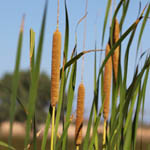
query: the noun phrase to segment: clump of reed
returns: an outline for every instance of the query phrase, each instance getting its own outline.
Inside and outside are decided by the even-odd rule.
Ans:
[[[59,95],[59,87],[60,75],[60,71],[61,55],[61,32],[59,30],[59,0],[56,2],[58,2],[57,9],[57,25],[56,30],[53,34],[52,53],[52,57],[51,74],[51,101],[52,111],[53,109],[52,114],[52,122],[51,139],[51,150],[53,150],[54,146],[53,145],[54,130],[55,114],[56,105],[58,101]]]
[[[97,73],[96,67],[94,68],[95,76],[94,82],[95,84],[94,95],[91,108],[90,115],[88,119],[88,125],[85,137],[83,141],[82,133],[84,110],[85,88],[83,81],[83,71],[84,67],[82,61],[82,69],[81,82],[78,88],[77,110],[76,114],[75,143],[76,150],[83,142],[83,150],[92,149],[99,149],[99,137],[96,137],[98,127],[100,123],[102,111],[103,112],[104,124],[103,143],[104,149],[113,149],[117,150],[130,148],[135,150],[136,140],[136,135],[139,118],[140,108],[145,101],[145,92],[148,79],[150,64],[150,56],[145,53],[141,56],[146,55],[144,64],[141,68],[137,65],[136,70],[130,84],[127,87],[127,80],[128,76],[127,74],[129,57],[128,59],[131,44],[139,22],[143,19],[144,20],[141,27],[138,44],[140,44],[141,39],[147,18],[150,13],[150,5],[148,4],[143,10],[140,16],[126,30],[126,31],[120,34],[123,25],[130,1],[120,1],[115,11],[113,18],[114,26],[113,35],[113,42],[111,41],[112,37],[109,37],[110,41],[106,44],[105,58],[103,62],[99,67],[98,74]],[[85,47],[83,46],[84,52],[77,54],[76,49],[77,43],[76,43],[70,60],[65,60],[62,68],[60,68],[61,59],[61,33],[58,26],[59,8],[59,0],[58,0],[57,21],[57,25],[56,30],[53,34],[52,54],[51,75],[51,105],[53,110],[52,113],[52,120],[51,119],[51,113],[48,112],[42,144],[42,150],[46,149],[46,144],[51,120],[52,122],[51,131],[51,143],[50,150],[59,150],[63,144],[62,150],[65,150],[67,143],[65,139],[67,136],[68,129],[71,122],[70,119],[67,119],[61,136],[57,139],[57,130],[60,122],[61,106],[66,91],[67,81],[70,77],[68,92],[68,99],[67,110],[68,108],[67,118],[70,118],[71,114],[75,90],[76,76],[76,64],[79,58],[85,54],[86,54]],[[30,89],[29,101],[27,119],[26,137],[24,149],[27,150],[27,146],[30,142],[29,141],[31,122],[33,118],[35,110],[38,79],[40,67],[40,63],[42,52],[42,48],[47,8],[45,7],[41,30],[40,38],[37,55],[34,65],[32,65],[32,81]],[[65,7],[66,17],[66,24],[64,56],[67,56],[69,44],[69,23],[67,7]],[[12,92],[12,100],[14,100],[11,106],[11,110],[15,110],[15,103],[17,87],[18,79],[18,72],[19,68],[17,67],[14,73],[14,80],[13,84],[15,88]],[[124,68],[119,67],[119,63],[122,63],[120,56],[122,43],[128,35],[130,35],[129,40],[127,43],[124,59]],[[108,0],[104,23],[102,40],[104,42],[105,30],[110,9],[111,1]],[[23,30],[21,30],[18,46],[18,54],[20,54],[22,42]],[[99,94],[100,82],[99,83],[101,77],[101,86],[102,104],[99,109],[98,103],[100,98]],[[119,22],[116,18],[120,8],[124,8]],[[114,82],[112,82],[112,75],[114,75],[115,83],[118,83],[119,89],[115,89]],[[12,127],[14,111],[11,119],[10,141],[11,141]],[[113,108],[110,115],[110,103],[112,102]],[[90,132],[93,125],[93,132],[90,140]],[[55,121],[55,110],[57,106],[57,112]],[[109,131],[106,131],[106,126],[109,126]],[[18,67],[19,58],[17,59],[16,63]],[[93,114],[95,115],[94,122],[93,119]],[[95,106],[96,110],[94,113],[94,106]],[[145,17],[143,14],[146,10]],[[85,46],[85,36],[84,38],[84,44]],[[66,0],[64,5],[66,6]],[[96,62],[96,56],[94,61]],[[110,93],[112,88],[112,94]],[[55,137],[54,129],[56,133]]]

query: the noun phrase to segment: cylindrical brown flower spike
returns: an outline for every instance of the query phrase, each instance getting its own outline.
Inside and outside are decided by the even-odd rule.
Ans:
[[[117,78],[118,74],[118,70],[119,60],[120,47],[118,46],[115,50],[113,56],[113,68],[115,77],[115,81],[116,83],[118,76]],[[113,37],[113,42],[116,43],[119,39],[120,30],[118,21],[119,20],[115,19],[115,23]]]
[[[110,96],[111,88],[112,72],[112,60],[110,56],[109,58],[105,65],[104,74],[104,79],[103,83],[104,89],[104,112],[103,110],[104,120],[108,121],[106,120],[108,120],[109,112]],[[106,47],[106,51],[105,55],[107,56],[110,51],[110,47],[109,42]]]
[[[61,54],[61,32],[59,32],[58,28],[57,28],[53,35],[53,39],[52,52],[52,59],[51,74],[51,105],[52,107],[56,106],[59,96],[59,86],[60,74],[60,70]]]
[[[77,108],[76,117],[76,122],[75,137],[75,142],[76,146],[80,145],[82,142],[82,131],[84,116],[84,106],[85,92],[85,88],[83,83],[82,82],[79,86],[78,91]]]

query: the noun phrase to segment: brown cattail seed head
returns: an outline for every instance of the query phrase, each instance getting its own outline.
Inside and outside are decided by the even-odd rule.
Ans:
[[[61,54],[61,32],[59,32],[58,28],[57,28],[53,35],[53,39],[52,52],[52,59],[51,74],[51,104],[52,108],[54,106],[56,106],[59,96],[59,86],[60,74],[60,70]]]
[[[107,120],[108,120],[109,111],[110,95],[111,88],[112,72],[112,60],[110,56],[109,58],[105,65],[104,74],[104,79],[103,84],[104,88],[103,92],[104,90],[104,113],[103,111],[104,119]],[[110,46],[108,43],[106,47],[106,51],[105,55],[107,56],[110,51]]]
[[[118,46],[115,50],[113,56],[113,68],[115,77],[115,81],[117,81],[118,71],[119,59],[120,47]],[[119,36],[120,32],[119,24],[116,18],[115,20],[115,24],[114,28],[113,41],[115,43],[119,40]]]
[[[78,94],[77,107],[76,118],[76,122],[75,137],[75,141],[76,145],[80,145],[82,142],[82,129],[83,125],[84,113],[84,104],[85,92],[85,88],[83,83],[82,82],[79,86],[78,90]]]

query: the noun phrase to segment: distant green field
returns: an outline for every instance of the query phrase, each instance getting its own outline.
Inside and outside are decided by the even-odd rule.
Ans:
[[[14,137],[12,142],[14,143],[12,144],[14,148],[15,146],[16,150],[23,150],[24,145],[24,141],[23,137]],[[150,140],[143,141],[139,141],[138,139],[136,146],[136,150],[150,150],[150,142],[149,142]],[[73,139],[70,139],[68,143],[68,150],[75,150],[75,147]],[[38,139],[37,146],[37,150],[41,150],[41,139]],[[47,147],[46,145],[46,150],[49,150],[50,148],[49,141],[50,141],[48,138]],[[1,137],[0,140],[7,142],[7,138],[5,137]],[[7,150],[9,149],[0,146],[0,150]],[[101,142],[98,144],[100,144],[99,146],[99,150],[103,149],[102,148]],[[100,138],[102,142],[102,135],[100,135],[101,138]],[[32,146],[31,149],[32,150]],[[81,146],[82,148],[82,145]]]

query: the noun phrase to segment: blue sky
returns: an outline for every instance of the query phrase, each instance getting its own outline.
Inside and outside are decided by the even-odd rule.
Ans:
[[[23,43],[23,48],[21,60],[21,70],[29,69],[29,31],[32,27],[36,34],[36,48],[37,44],[41,25],[45,1],[43,0],[26,0],[22,1],[18,0],[9,1],[11,0],[6,0],[1,2],[0,7],[0,49],[1,53],[0,58],[0,78],[7,72],[13,72],[15,61],[17,45],[19,30],[23,14],[27,15],[26,16],[25,21],[25,25]],[[104,43],[104,47],[101,47],[102,30],[105,12],[107,0],[89,0],[88,3],[87,28],[87,32],[86,43],[85,49],[94,49],[95,36],[97,41],[97,48],[105,48],[106,43],[108,39],[109,25],[107,26],[105,42]],[[49,0],[48,12],[47,19],[44,46],[41,65],[41,71],[46,72],[50,77],[51,69],[51,51],[52,35],[56,27],[56,15],[57,1]],[[84,14],[85,8],[85,0],[67,0],[67,4],[69,16],[70,33],[69,38],[69,57],[71,53],[75,43],[75,28],[78,21]],[[92,101],[93,93],[93,66],[94,54],[90,53],[85,55],[84,81],[86,89],[85,112],[88,114]],[[133,22],[137,17],[139,5],[139,0],[130,2],[129,10],[123,28],[123,33]],[[133,77],[133,72],[138,33],[137,32],[133,43],[131,48],[132,50],[130,54],[129,62],[128,85]],[[150,21],[148,20],[142,40],[141,44],[140,49],[145,50],[150,48],[149,40],[150,30]],[[64,41],[65,19],[64,1],[60,0],[60,30],[62,33],[62,48]],[[78,45],[77,49],[78,53],[82,51],[83,45],[83,33],[84,21],[79,25],[77,34],[78,38]],[[81,79],[81,61],[82,60],[78,60],[78,65],[76,91]],[[146,98],[146,113],[149,112],[148,105],[150,104],[149,99],[150,95],[147,91]],[[122,43],[122,57],[123,57],[127,40]],[[148,1],[149,0],[142,0],[142,10]],[[95,25],[97,29],[97,32],[95,32]],[[97,57],[99,59],[100,52]],[[146,122],[149,120],[145,118]],[[140,23],[138,30],[140,29]],[[119,20],[120,15],[118,15]],[[118,0],[115,1],[118,2]]]

